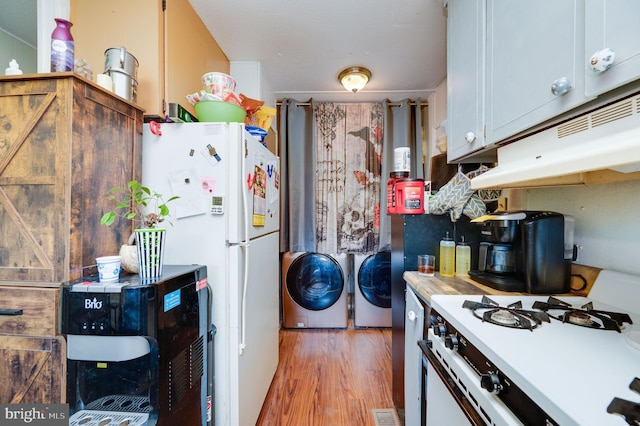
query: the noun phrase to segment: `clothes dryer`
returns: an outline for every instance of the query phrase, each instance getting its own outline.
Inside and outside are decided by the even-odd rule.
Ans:
[[[308,252],[288,252],[283,255],[282,266],[282,290],[283,328],[347,328],[348,323],[347,270],[347,254],[327,254]]]
[[[391,252],[384,251],[367,255],[358,254],[354,255],[354,275],[355,279],[354,292],[354,327],[392,327],[391,302]]]

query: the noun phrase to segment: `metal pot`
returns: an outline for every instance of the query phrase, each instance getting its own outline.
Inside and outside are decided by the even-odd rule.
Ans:
[[[137,79],[138,61],[133,55],[126,51],[125,47],[119,48],[110,48],[105,51],[105,68],[104,73],[109,75],[113,82],[114,93],[134,103],[137,97]]]

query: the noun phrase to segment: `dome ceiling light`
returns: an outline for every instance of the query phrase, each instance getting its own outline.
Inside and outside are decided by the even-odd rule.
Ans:
[[[361,91],[369,81],[371,77],[371,72],[367,68],[361,67],[350,67],[340,72],[338,76],[338,81],[344,86],[346,90],[355,93]]]

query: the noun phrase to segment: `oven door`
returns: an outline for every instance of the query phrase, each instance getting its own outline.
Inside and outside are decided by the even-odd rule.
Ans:
[[[464,426],[471,425],[483,425],[487,424],[480,416],[467,398],[458,387],[456,381],[442,365],[440,360],[432,353],[431,342],[423,340],[417,343],[422,352],[427,369],[426,384],[426,396],[427,402],[426,425],[435,425]]]

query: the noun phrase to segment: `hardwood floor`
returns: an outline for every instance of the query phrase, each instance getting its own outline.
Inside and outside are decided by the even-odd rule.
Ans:
[[[355,329],[351,327],[345,330],[320,329],[280,330],[280,358],[278,368],[256,425],[335,426],[376,425],[372,409],[393,409],[391,367],[391,329]]]

